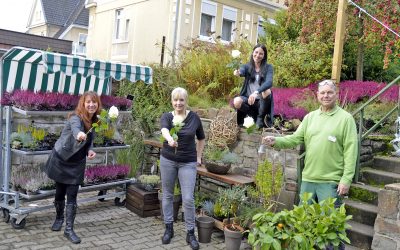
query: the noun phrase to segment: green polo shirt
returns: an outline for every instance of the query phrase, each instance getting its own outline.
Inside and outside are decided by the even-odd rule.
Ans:
[[[302,181],[323,183],[324,182],[339,182],[343,184],[350,185],[354,175],[358,150],[357,132],[354,119],[351,114],[337,106],[330,112],[322,112],[321,108],[307,114],[294,134],[282,137],[276,137],[275,148],[291,148],[303,143],[305,144],[306,151],[305,162],[305,167],[302,174]]]

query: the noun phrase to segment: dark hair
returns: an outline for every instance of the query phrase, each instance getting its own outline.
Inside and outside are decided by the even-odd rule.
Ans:
[[[255,49],[260,48],[264,51],[264,57],[261,62],[260,69],[261,69],[259,73],[260,75],[260,82],[262,82],[265,78],[266,73],[266,69],[265,65],[267,64],[267,55],[268,55],[266,46],[263,44],[259,44],[255,45],[250,56],[249,65],[249,73],[251,77],[251,80],[254,81],[256,72],[255,71],[255,63],[253,58],[253,54],[255,50]]]
[[[73,114],[77,115],[78,116],[83,120],[86,133],[91,127],[93,125],[91,124],[98,121],[97,115],[99,115],[102,108],[102,106],[100,98],[96,92],[92,91],[86,91],[80,98],[77,106],[76,107],[74,112],[69,115],[69,117]],[[91,120],[89,114],[85,108],[85,101],[86,97],[90,97],[92,100],[98,104],[97,111],[96,111]]]

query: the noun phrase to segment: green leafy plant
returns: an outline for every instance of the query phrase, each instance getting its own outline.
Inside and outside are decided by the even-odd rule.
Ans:
[[[230,152],[228,148],[223,148],[213,145],[207,145],[207,146],[204,151],[203,155],[206,160],[206,161],[219,162],[227,164],[237,163],[238,157],[236,153]]]
[[[218,197],[215,205],[214,206],[214,214],[215,212],[215,207],[218,202],[220,205],[221,213],[224,217],[228,217],[229,218],[233,216],[234,218],[237,215],[239,210],[240,204],[246,200],[246,187],[235,186],[231,188],[219,188],[218,191]]]
[[[259,247],[262,249],[315,249],[324,249],[329,245],[336,247],[342,242],[351,243],[346,234],[346,230],[350,227],[346,222],[352,218],[352,215],[347,216],[344,204],[339,208],[335,208],[335,199],[330,198],[318,203],[311,201],[312,194],[306,193],[301,197],[303,205],[294,206],[293,210],[284,210],[275,214],[270,211],[257,214],[253,217],[253,227],[249,231],[248,242],[254,247]]]
[[[276,201],[281,190],[282,185],[283,181],[283,172],[282,167],[280,163],[276,163],[274,164],[267,160],[265,160],[259,164],[254,178],[255,180],[256,188],[260,195],[261,200],[264,206],[264,207],[268,207]]]

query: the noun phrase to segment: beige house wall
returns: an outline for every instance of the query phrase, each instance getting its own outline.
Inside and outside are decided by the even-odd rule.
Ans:
[[[92,58],[138,64],[159,63],[161,58],[161,43],[164,35],[166,38],[165,63],[170,62],[173,46],[175,29],[176,5],[177,0],[121,0],[117,1],[100,1],[87,5],[90,11],[89,18],[89,25],[87,47],[87,57]],[[215,18],[215,32],[212,36],[211,42],[222,33],[223,10],[224,6],[236,9],[237,13],[236,20],[236,29],[235,38],[246,37],[251,43],[255,44],[257,40],[258,17],[263,15],[264,11],[269,17],[273,17],[277,5],[276,1],[263,1],[273,3],[274,7],[268,8],[262,7],[254,2],[262,1],[227,0],[210,1],[216,3],[217,7],[217,14]],[[177,35],[176,37],[178,53],[179,53],[179,45],[189,43],[191,39],[199,37],[200,29],[201,12],[202,0],[180,0]],[[122,41],[116,41],[112,38],[115,36],[116,11],[119,9],[124,9],[124,18],[129,20],[129,30],[127,39]],[[282,4],[281,8],[285,8]]]

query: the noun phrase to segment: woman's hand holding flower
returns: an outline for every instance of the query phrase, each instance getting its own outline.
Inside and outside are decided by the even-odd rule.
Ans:
[[[77,138],[75,138],[79,141],[83,141],[86,140],[87,136],[87,134],[81,131],[81,133],[80,131],[77,135]]]

